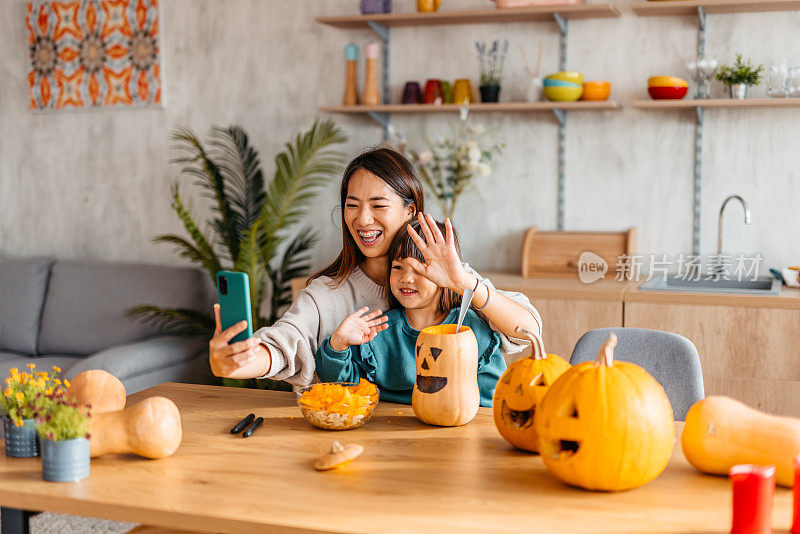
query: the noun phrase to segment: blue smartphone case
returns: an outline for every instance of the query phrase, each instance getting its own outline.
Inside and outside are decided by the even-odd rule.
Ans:
[[[218,299],[220,304],[220,311],[221,329],[224,330],[243,320],[247,321],[247,329],[231,339],[231,343],[245,340],[253,336],[253,331],[249,285],[249,276],[245,273],[226,271],[218,271],[217,278]]]

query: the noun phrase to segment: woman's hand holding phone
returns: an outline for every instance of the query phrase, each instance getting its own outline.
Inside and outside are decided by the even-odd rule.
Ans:
[[[379,310],[369,313],[369,307],[364,307],[345,318],[330,339],[330,344],[332,349],[340,352],[346,350],[352,345],[359,345],[371,341],[380,332],[388,328],[387,322],[388,318]]]
[[[259,377],[267,374],[271,365],[271,360],[268,349],[255,337],[229,344],[232,339],[247,328],[247,321],[242,321],[225,330],[221,330],[220,311],[219,303],[214,305],[215,327],[214,334],[209,343],[210,366],[213,374],[220,377],[236,379],[243,379]]]

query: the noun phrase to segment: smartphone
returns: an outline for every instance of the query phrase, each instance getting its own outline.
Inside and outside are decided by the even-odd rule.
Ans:
[[[227,271],[222,270],[217,273],[218,300],[220,304],[220,311],[221,329],[224,330],[243,320],[247,321],[247,329],[236,336],[228,343],[232,343],[245,340],[253,336],[253,331],[249,285],[249,278],[246,273]]]

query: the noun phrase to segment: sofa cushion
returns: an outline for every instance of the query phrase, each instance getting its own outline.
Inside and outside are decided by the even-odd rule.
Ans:
[[[52,372],[52,367],[56,366],[60,368],[62,372],[62,376],[66,376],[70,368],[82,359],[82,357],[66,355],[49,355],[36,357],[26,356],[21,356],[0,360],[0,377],[5,377],[9,375],[10,369],[16,367],[22,372],[27,370],[26,365],[33,362],[36,366],[36,371]]]
[[[81,360],[73,366],[65,376],[70,379],[84,371],[92,369],[101,369],[109,372],[124,382],[131,377],[147,373],[195,359],[201,351],[208,360],[208,339],[186,338],[174,335],[164,335],[137,342],[116,346],[99,352]]]
[[[38,352],[88,355],[110,347],[143,339],[160,333],[157,328],[127,317],[126,313],[129,308],[142,303],[166,307],[187,308],[211,312],[213,299],[212,285],[207,274],[197,269],[191,268],[96,262],[58,261],[53,265],[43,313]]]
[[[43,258],[31,258],[29,259],[0,259],[0,294],[2,298],[0,305],[0,350],[14,351],[29,354],[37,354],[37,340],[50,267],[54,260]]]

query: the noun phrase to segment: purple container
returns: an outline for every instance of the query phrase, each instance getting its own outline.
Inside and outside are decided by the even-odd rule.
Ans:
[[[391,13],[391,0],[361,0],[360,5],[361,14],[372,14]]]
[[[422,95],[420,86],[418,82],[407,82],[404,87],[403,91],[402,100],[402,104],[417,104],[421,103],[422,99]]]

